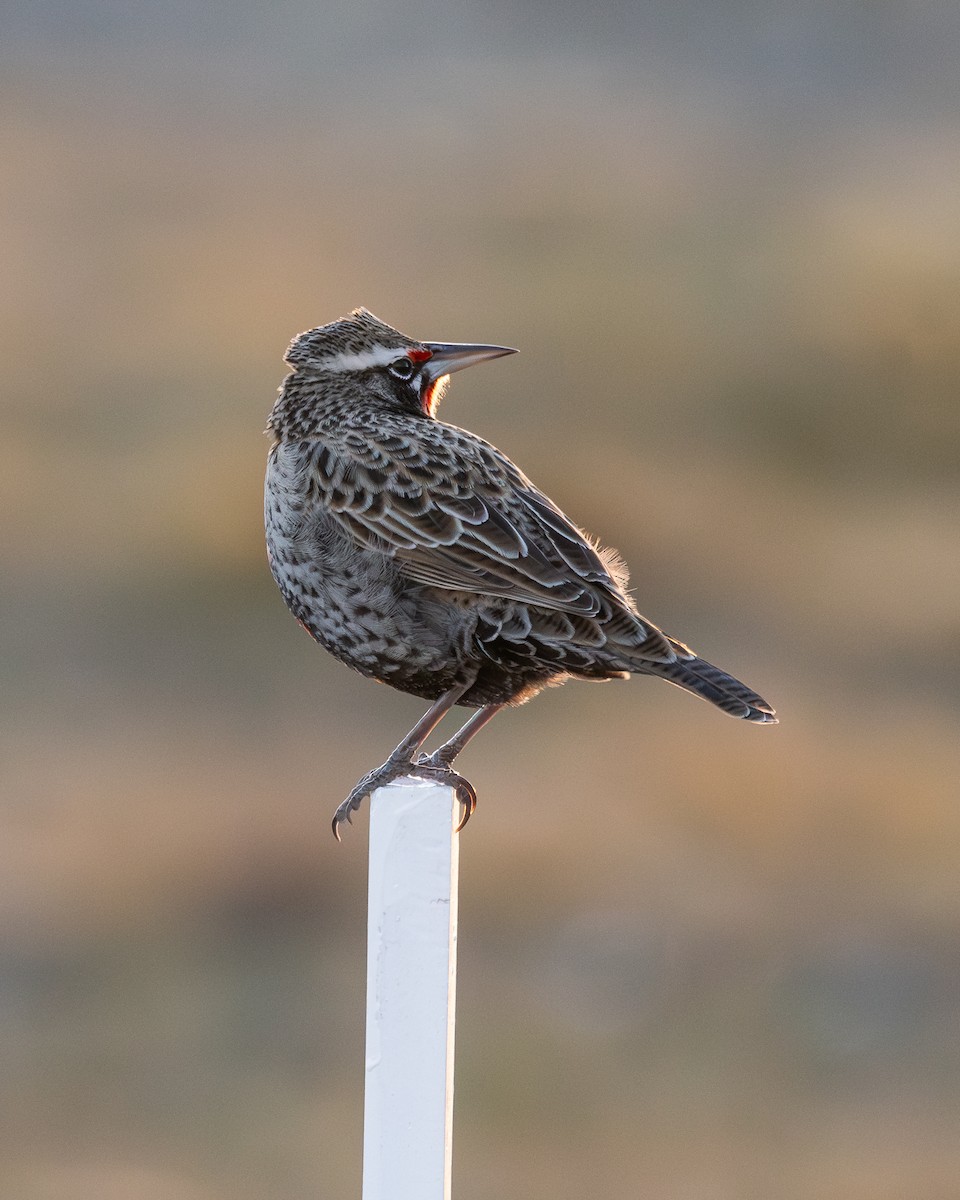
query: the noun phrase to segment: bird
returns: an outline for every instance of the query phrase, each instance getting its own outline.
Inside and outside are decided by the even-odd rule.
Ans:
[[[584,532],[500,450],[477,435],[439,419],[436,412],[453,372],[516,352],[506,346],[420,341],[405,335],[361,307],[340,319],[298,334],[285,352],[286,374],[270,416],[264,511],[269,567],[287,606],[306,632],[337,659],[361,674],[430,702],[430,707],[380,767],[366,773],[333,814],[334,836],[375,789],[408,775],[451,786],[462,806],[461,829],[476,807],[476,790],[452,765],[463,748],[496,714],[568,679],[608,680],[654,675],[704,699],[732,716],[761,725],[777,724],[776,712],[760,695],[642,617],[628,588],[628,571],[620,555]],[[454,705],[474,710],[461,729],[430,755],[421,752],[428,737]]]

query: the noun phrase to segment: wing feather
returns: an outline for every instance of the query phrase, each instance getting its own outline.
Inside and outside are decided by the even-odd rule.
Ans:
[[[396,454],[387,472],[378,456],[378,468],[342,447],[316,445],[309,464],[311,492],[358,543],[393,558],[407,578],[433,587],[504,599],[567,615],[567,624],[557,623],[564,634],[572,618],[575,643],[591,646],[605,645],[651,661],[674,662],[675,652],[661,631],[637,614],[623,587],[589,539],[497,449],[454,427],[443,426],[447,437],[428,446],[429,452],[449,456],[446,470],[434,467],[428,484],[422,461]],[[458,434],[451,454],[449,432]]]

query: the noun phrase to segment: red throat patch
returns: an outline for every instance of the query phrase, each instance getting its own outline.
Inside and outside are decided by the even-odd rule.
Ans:
[[[422,409],[426,415],[433,416],[442,394],[443,389],[437,387],[438,381],[433,379],[421,390],[420,397]],[[407,351],[407,357],[415,364],[422,364],[430,360],[433,356],[433,351],[423,347],[414,347]]]
[[[445,391],[450,376],[446,375],[431,381],[421,393],[421,402],[424,413],[429,416],[434,416]]]

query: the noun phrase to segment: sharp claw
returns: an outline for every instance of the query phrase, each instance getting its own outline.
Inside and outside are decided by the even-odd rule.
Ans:
[[[465,780],[461,780],[456,790],[457,798],[464,810],[456,829],[457,834],[463,829],[475,810],[477,803],[476,793],[472,786]]]

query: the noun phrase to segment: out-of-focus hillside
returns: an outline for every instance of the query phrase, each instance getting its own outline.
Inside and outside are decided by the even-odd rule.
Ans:
[[[758,688],[782,713],[779,729],[749,729],[654,681],[552,692],[494,723],[462,760],[481,797],[463,844],[456,1182],[462,1197],[549,1196],[942,1200],[958,1178],[960,835],[960,554],[960,301],[958,12],[953,6],[663,5],[628,11],[498,4],[223,9],[67,3],[11,12],[0,52],[0,234],[5,260],[0,286],[0,626],[2,630],[0,911],[0,1193],[28,1200],[201,1200],[348,1194],[359,1186],[365,852],[362,823],[339,850],[328,836],[330,810],[417,718],[420,703],[358,679],[310,645],[283,609],[264,564],[260,494],[266,419],[291,335],[363,304],[415,336],[517,344],[523,354],[456,378],[441,414],[502,445],[568,512],[628,558],[641,610]]]

